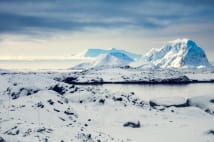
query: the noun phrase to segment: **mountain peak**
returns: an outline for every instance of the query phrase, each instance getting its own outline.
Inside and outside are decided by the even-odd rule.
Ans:
[[[210,65],[207,58],[205,53],[203,49],[200,47],[192,40],[184,38],[185,39],[178,39],[171,41],[170,41],[165,44],[159,49],[153,49],[146,54],[146,60],[153,63],[154,64],[163,67],[172,67],[176,68],[181,67],[189,67],[204,66],[208,66]]]
[[[95,58],[102,54],[106,54],[110,53],[119,52],[125,54],[131,58],[134,59],[138,59],[142,56],[139,54],[137,54],[123,50],[118,49],[116,48],[112,48],[108,50],[96,48],[89,48],[88,50],[83,53],[81,53],[81,56],[86,57]]]
[[[117,51],[119,49],[113,48],[111,48],[110,51]]]
[[[186,38],[180,38],[176,39],[168,42],[175,43],[186,43],[187,44],[189,42],[195,42],[193,40]]]
[[[178,39],[171,41],[170,40],[167,44],[173,45],[176,46],[176,45],[179,46],[183,46],[187,48],[192,47],[197,47],[196,43],[192,40],[187,38],[182,38],[184,39]]]

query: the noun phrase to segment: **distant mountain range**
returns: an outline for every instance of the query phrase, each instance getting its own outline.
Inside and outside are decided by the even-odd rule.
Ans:
[[[191,68],[198,67],[196,68],[212,66],[211,65],[208,60],[204,50],[200,47],[193,41],[189,39],[177,39],[173,41],[170,41],[165,44],[159,49],[152,49],[147,53],[145,55],[141,55],[129,52],[124,50],[120,50],[113,48],[109,50],[97,49],[89,49],[85,52],[81,54],[84,57],[91,57],[96,58],[95,60],[89,63],[85,63],[75,66],[76,67],[87,68],[105,66],[122,66],[129,65],[133,67],[156,68]]]
[[[82,53],[81,53],[78,55],[76,56],[84,57],[88,57],[95,58],[102,54],[105,54],[118,53],[124,54],[129,57],[135,60],[140,58],[142,55],[129,52],[124,50],[120,50],[115,48],[112,48],[108,50],[101,49],[95,48],[91,48],[87,50]]]

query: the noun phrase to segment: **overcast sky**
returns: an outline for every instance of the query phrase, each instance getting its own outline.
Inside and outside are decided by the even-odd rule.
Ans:
[[[125,0],[0,0],[0,58],[11,57],[18,57],[22,56],[26,57],[39,56],[68,56],[82,51],[88,48],[116,48],[123,49],[143,54],[152,48],[160,48],[164,42],[178,38],[189,38],[195,41],[200,47],[204,48],[210,60],[214,60],[214,0]]]

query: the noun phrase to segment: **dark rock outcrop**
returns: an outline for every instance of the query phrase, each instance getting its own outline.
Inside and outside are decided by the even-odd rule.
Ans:
[[[139,128],[141,127],[141,125],[139,121],[137,122],[133,122],[129,121],[123,124],[124,127]]]

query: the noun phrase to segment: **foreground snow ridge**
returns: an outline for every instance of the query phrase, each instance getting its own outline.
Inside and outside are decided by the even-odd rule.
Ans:
[[[157,66],[159,66],[163,68],[174,68],[187,67],[185,68],[192,67],[205,67],[210,66],[206,55],[204,50],[200,47],[193,41],[189,39],[175,39],[177,40],[167,42],[167,43],[162,46],[162,48],[158,49],[153,49],[146,54],[145,57],[147,61],[152,63]]]

